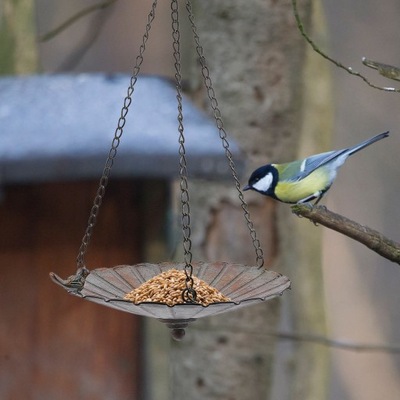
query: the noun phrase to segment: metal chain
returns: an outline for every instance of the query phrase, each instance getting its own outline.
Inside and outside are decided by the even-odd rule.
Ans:
[[[185,303],[196,303],[197,294],[193,287],[194,283],[193,278],[192,254],[191,249],[192,245],[191,238],[191,224],[190,211],[187,164],[186,155],[184,130],[182,104],[182,87],[181,64],[180,41],[179,8],[177,0],[171,0],[171,7],[172,28],[173,48],[173,52],[175,72],[175,78],[177,94],[178,112],[179,152],[179,167],[181,198],[181,208],[182,222],[183,242],[186,282],[186,287],[182,293],[182,298]]]
[[[152,23],[155,17],[155,13],[158,0],[154,0],[150,11],[147,18],[147,22],[139,51],[139,55],[136,58],[136,62],[131,75],[130,82],[117,125],[112,142],[99,184],[95,197],[93,205],[91,209],[86,230],[84,235],[82,241],[77,258],[77,264],[78,268],[77,275],[87,275],[89,272],[85,265],[85,257],[95,224],[96,224],[100,206],[101,206],[109,180],[110,173],[117,153],[117,149],[120,143],[121,137],[123,133],[123,129],[126,123],[126,118],[132,99],[134,89],[141,66],[143,62],[143,55],[145,51]]]
[[[248,206],[244,198],[239,179],[237,175],[235,166],[232,154],[229,148],[229,144],[227,138],[227,134],[224,128],[220,110],[218,104],[210,75],[203,52],[203,48],[200,43],[200,40],[195,23],[192,7],[190,0],[186,0],[186,7],[194,38],[196,45],[196,49],[201,67],[204,84],[207,90],[207,95],[209,99],[213,114],[225,152],[226,157],[228,161],[238,194],[238,195],[245,218],[256,254],[256,263],[259,268],[263,267],[264,263],[264,257],[262,248],[249,213]]]

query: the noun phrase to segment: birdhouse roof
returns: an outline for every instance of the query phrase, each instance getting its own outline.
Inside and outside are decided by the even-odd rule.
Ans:
[[[43,75],[20,77],[4,77],[0,79],[0,182],[25,182],[98,178],[101,174],[111,144],[127,91],[130,77],[124,74],[80,74],[76,75]],[[177,177],[179,172],[177,103],[175,86],[169,80],[154,76],[139,76],[136,84],[112,175],[122,177],[146,177],[169,178]],[[191,176],[209,178],[224,178],[231,174],[215,123],[204,113],[195,107],[188,99],[184,98],[183,105],[185,144],[187,152],[188,170]],[[229,139],[230,149],[233,154],[238,171],[242,170],[243,164],[238,147],[233,140]]]

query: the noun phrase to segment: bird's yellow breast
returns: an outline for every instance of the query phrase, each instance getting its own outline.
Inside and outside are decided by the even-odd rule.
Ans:
[[[328,189],[332,182],[329,172],[323,168],[319,168],[303,179],[295,182],[283,181],[279,181],[275,189],[275,194],[278,199],[284,202],[295,203],[308,197],[313,195],[315,193]]]

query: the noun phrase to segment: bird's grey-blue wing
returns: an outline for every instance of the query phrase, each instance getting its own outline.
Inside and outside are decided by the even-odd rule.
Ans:
[[[318,168],[328,163],[342,155],[348,151],[348,149],[343,149],[336,151],[331,151],[311,156],[303,160],[300,166],[300,169],[296,175],[291,180],[296,181],[303,179],[314,171]]]
[[[283,174],[287,176],[289,181],[297,181],[303,179],[317,169],[329,163],[332,163],[332,170],[336,169],[344,163],[348,156],[353,154],[370,145],[371,144],[388,136],[390,132],[384,132],[379,134],[352,147],[343,149],[326,152],[311,156],[302,161],[298,161],[293,163],[288,163],[286,170]],[[294,168],[296,173],[292,173]]]

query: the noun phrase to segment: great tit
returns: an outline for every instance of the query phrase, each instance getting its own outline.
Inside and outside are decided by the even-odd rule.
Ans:
[[[384,132],[373,137],[355,146],[340,150],[327,152],[311,156],[302,160],[281,164],[270,164],[262,166],[255,170],[251,175],[247,184],[242,190],[253,190],[282,202],[291,204],[300,203],[306,203],[315,200],[314,205],[318,203],[332,184],[337,175],[337,171],[344,163],[348,157],[375,142],[389,136],[389,132]]]

